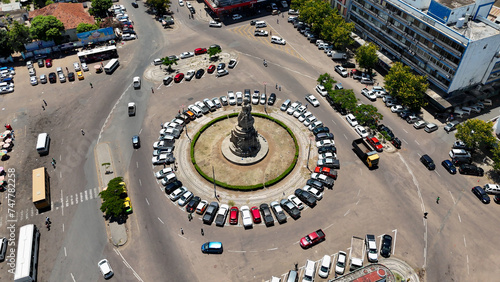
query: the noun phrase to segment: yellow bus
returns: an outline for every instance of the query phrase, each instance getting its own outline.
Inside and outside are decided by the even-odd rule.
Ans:
[[[38,209],[42,209],[50,206],[50,183],[48,174],[45,167],[41,167],[33,170],[33,189],[32,196],[34,205]]]

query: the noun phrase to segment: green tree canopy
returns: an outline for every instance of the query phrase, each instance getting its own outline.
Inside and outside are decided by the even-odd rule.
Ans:
[[[57,44],[61,38],[61,32],[65,30],[63,23],[54,16],[48,15],[50,16],[44,16],[41,15],[34,17],[31,23],[30,32],[33,38],[46,41],[54,40]]]
[[[172,67],[173,64],[177,65],[177,60],[175,59],[171,59],[168,57],[163,57],[165,58],[161,58],[162,64],[167,66],[168,68],[166,69],[170,72],[174,71],[173,70]]]
[[[318,77],[317,82],[325,87],[325,88],[328,93],[332,93],[333,90],[333,86],[336,82],[330,74],[326,73],[324,73]]]
[[[0,29],[0,57],[8,57],[12,54],[14,50],[9,37],[7,31],[2,29],[1,31]]]
[[[457,125],[457,132],[455,135],[456,139],[463,141],[469,148],[476,149],[482,146],[491,146],[496,143],[496,139],[493,132],[493,123],[490,121],[486,122],[482,120],[476,119],[469,119],[464,122]]]
[[[419,111],[421,107],[426,106],[427,102],[425,99],[425,93],[429,85],[425,76],[415,75],[408,66],[404,66],[401,62],[394,63],[389,72],[385,77],[385,87],[393,97],[397,98],[401,103],[403,105],[408,107],[414,111]]]
[[[100,208],[101,211],[105,213],[106,217],[118,217],[122,215],[124,207],[124,199],[123,194],[126,193],[125,186],[120,183],[124,182],[122,177],[117,177],[109,181],[107,188],[99,193],[100,196],[103,202]]]
[[[146,4],[151,8],[155,10],[157,12],[155,13],[157,16],[161,16],[165,14],[169,8],[171,2],[168,0],[146,0]]]
[[[219,48],[215,46],[212,46],[208,48],[207,52],[211,60],[216,57],[217,57],[216,55],[222,52],[221,48]]]
[[[25,25],[21,24],[17,21],[13,21],[12,25],[10,26],[8,34],[10,43],[14,51],[18,52],[22,52],[26,50],[24,44],[26,44],[32,42],[32,38],[31,36],[30,29]]]
[[[99,25],[95,24],[79,23],[76,29],[77,33],[87,32],[90,31],[99,29]]]
[[[377,107],[367,104],[362,104],[360,105],[356,105],[355,110],[354,108],[353,114],[356,118],[359,124],[364,125],[374,126],[380,121],[383,119],[383,114],[379,113]]]
[[[102,18],[106,17],[107,15],[108,10],[111,8],[112,4],[112,0],[92,0],[91,3],[91,9],[89,9],[89,13],[95,16]]]
[[[356,54],[355,57],[360,67],[368,70],[368,73],[371,73],[372,69],[375,67],[379,60],[376,52],[379,50],[378,46],[371,42],[368,43],[361,46],[356,50]]]
[[[337,90],[333,90],[333,93],[330,95],[335,104],[341,104],[343,108],[348,110],[352,112],[353,111],[354,111],[357,105],[358,100],[355,95],[352,89],[341,89]]]
[[[491,149],[492,156],[493,154],[492,159],[494,163],[492,168],[498,172],[500,171],[500,147],[498,142],[497,141],[494,145],[492,151]]]

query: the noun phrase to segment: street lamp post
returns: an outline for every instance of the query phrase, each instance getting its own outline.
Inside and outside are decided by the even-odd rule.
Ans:
[[[215,177],[214,166],[212,165],[213,176],[214,192],[214,197],[218,200],[219,200],[217,196],[216,188]]]
[[[310,152],[311,150],[311,142],[313,137],[311,136],[309,141],[309,145],[308,154],[306,166],[309,171],[311,171],[311,169],[309,167]]]

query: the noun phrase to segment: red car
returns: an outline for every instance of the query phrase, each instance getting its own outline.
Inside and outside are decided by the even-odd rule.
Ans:
[[[124,24],[123,27],[125,28],[134,29],[133,25],[131,24]]]
[[[52,59],[51,58],[47,58],[45,61],[45,66],[47,67],[51,67],[52,65]]]
[[[336,180],[337,178],[337,173],[334,169],[327,167],[317,166],[314,172],[316,173],[320,173],[327,176],[331,177]]]
[[[251,208],[251,212],[253,219],[254,223],[256,223],[256,224],[261,222],[261,217],[258,207],[255,206]]]
[[[181,82],[184,77],[184,74],[182,73],[177,74],[174,78],[174,82],[177,83]]]
[[[210,65],[208,68],[207,72],[211,74],[212,73],[215,71],[216,67],[215,65]]]
[[[238,224],[238,219],[239,211],[237,207],[231,207],[230,212],[230,216],[229,223],[232,225]]]
[[[374,147],[376,151],[381,152],[383,151],[383,146],[376,137],[366,137],[367,141]]]
[[[199,55],[207,53],[207,49],[205,48],[198,48],[194,50],[195,55]]]

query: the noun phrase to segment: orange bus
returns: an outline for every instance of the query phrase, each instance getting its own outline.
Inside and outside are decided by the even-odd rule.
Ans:
[[[42,209],[50,206],[50,183],[49,176],[47,172],[45,167],[41,167],[33,170],[33,176],[32,199],[34,204],[37,209]]]

